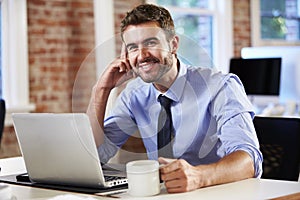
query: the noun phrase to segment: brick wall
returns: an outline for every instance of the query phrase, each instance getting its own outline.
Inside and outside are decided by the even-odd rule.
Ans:
[[[13,127],[5,127],[3,132],[1,144],[0,153],[0,158],[16,156],[20,155],[20,149],[19,149],[15,133]]]
[[[93,55],[94,39],[93,0],[55,0],[51,1],[47,0],[27,0],[28,12],[28,34],[30,90],[30,101],[36,105],[36,112],[84,112],[88,103],[90,92],[90,88],[96,80],[94,59]],[[241,48],[250,45],[250,27],[249,0],[233,0],[234,10],[233,22],[234,24],[234,55],[239,57]],[[0,157],[6,157],[15,156],[20,154],[14,131],[12,127],[6,127],[4,131],[0,153]],[[133,7],[145,1],[143,0],[114,0],[115,14],[115,26],[116,33],[119,33],[119,24],[125,13]],[[133,141],[134,144],[140,141]],[[121,52],[118,48],[116,52]],[[121,42],[118,38],[117,43]]]
[[[241,49],[244,47],[249,47],[251,44],[251,32],[250,11],[250,0],[233,0],[233,34],[234,40],[233,38],[234,44],[234,56],[236,57],[240,57],[241,55]]]
[[[62,0],[58,1],[38,0],[28,0],[28,26],[29,60],[30,90],[30,101],[36,104],[36,112],[69,112],[72,110],[72,90],[76,76],[81,64],[94,47],[93,0]],[[84,106],[77,111],[83,110],[88,98],[82,95],[81,103],[77,104]],[[93,75],[95,71],[93,64],[90,68],[90,74]],[[78,99],[73,99],[77,103],[78,101]]]
[[[77,75],[82,63],[94,47],[94,31],[93,8],[93,0],[56,0],[52,1],[44,0],[27,0],[28,26],[28,41],[29,63],[30,97],[30,101],[36,105],[36,112],[53,112],[57,113],[77,111],[84,112],[90,96],[90,89],[85,85],[89,85],[89,80],[95,83],[95,70],[94,59],[89,59],[90,64],[87,64],[85,70],[80,70],[80,79]],[[20,155],[13,128],[8,126],[4,132],[0,155],[0,157],[6,157]],[[76,90],[73,92],[74,83],[76,83]]]

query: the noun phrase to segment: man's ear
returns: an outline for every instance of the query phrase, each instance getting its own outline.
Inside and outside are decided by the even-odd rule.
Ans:
[[[172,38],[171,43],[171,52],[172,54],[176,54],[177,51],[179,46],[179,37],[176,35]]]

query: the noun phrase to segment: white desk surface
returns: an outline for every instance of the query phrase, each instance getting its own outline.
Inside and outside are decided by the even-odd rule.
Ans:
[[[268,199],[300,192],[300,182],[284,181],[261,179],[253,179],[255,178],[227,184],[226,184],[202,188],[195,191],[177,194],[167,194],[164,188],[158,196],[141,198],[129,196],[127,193],[116,195],[122,199],[144,199],[148,200],[153,199],[158,200],[162,199],[165,200],[179,200],[186,199],[184,200],[197,199],[228,199],[232,200],[239,199],[248,200]],[[75,193],[71,193],[62,191],[45,189],[36,188],[25,186],[13,185],[9,185],[12,191],[13,200],[35,199],[35,200],[50,199],[57,197],[54,199],[66,199],[64,195],[75,195],[82,198],[85,199],[112,199],[114,198]],[[11,174],[22,173],[26,171],[22,157],[0,159],[0,165],[1,169],[0,176],[9,175]],[[72,196],[71,199],[74,199],[75,196]]]

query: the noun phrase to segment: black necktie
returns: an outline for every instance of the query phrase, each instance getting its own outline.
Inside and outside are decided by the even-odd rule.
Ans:
[[[164,96],[160,95],[158,99],[161,105],[161,109],[158,120],[158,134],[157,138],[158,150],[158,157],[162,157],[173,158],[172,141],[171,143],[173,127],[172,122],[170,106],[172,100]]]

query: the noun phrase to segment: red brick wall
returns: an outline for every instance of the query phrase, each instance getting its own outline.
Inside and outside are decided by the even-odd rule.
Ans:
[[[18,145],[15,133],[13,127],[5,127],[4,130],[1,143],[0,154],[0,158],[6,157],[10,157],[17,156],[21,154]]]
[[[30,101],[36,105],[36,112],[72,112],[72,91],[77,71],[79,70],[81,64],[94,47],[94,32],[93,9],[93,0],[62,0],[58,1],[38,0],[27,0],[28,12],[28,30],[29,64],[30,86]],[[88,103],[88,97],[84,96],[78,97],[73,100],[82,107],[77,109],[79,111],[85,111],[84,105]],[[93,64],[90,68],[91,80],[94,76],[95,68]],[[81,103],[77,102],[80,97]]]
[[[234,56],[236,57],[240,57],[241,55],[241,50],[243,47],[247,47],[251,46],[251,32],[250,11],[250,0],[233,0],[233,34],[234,40],[233,38],[234,44]]]
[[[80,69],[82,63],[94,47],[94,29],[93,6],[93,0],[32,0],[27,0],[28,24],[28,41],[29,63],[30,97],[30,101],[36,105],[36,110],[33,112],[53,112],[57,113],[66,112],[85,112],[90,94],[90,89],[86,86],[95,81],[95,63],[93,57],[89,57],[89,64],[86,65],[85,70],[81,70],[80,78],[76,78],[78,70]],[[0,157],[6,157],[20,155],[14,131],[12,127],[7,127],[4,132],[0,153]],[[76,93],[73,93],[73,87],[76,79]]]
[[[96,81],[95,76],[95,67],[93,53],[94,39],[93,0],[27,0],[28,12],[28,37],[30,92],[30,101],[36,105],[36,112],[84,112],[88,103],[91,85]],[[239,57],[241,48],[245,46],[250,46],[250,23],[249,0],[233,0],[234,46],[234,55]],[[3,135],[1,148],[0,157],[6,157],[20,155],[13,128],[11,127],[6,127]],[[116,33],[119,33],[119,24],[125,13],[135,6],[145,1],[143,0],[114,0],[115,14],[115,27]],[[121,52],[118,48],[116,52]],[[119,37],[117,42],[120,43]],[[76,87],[74,88],[74,82]]]

